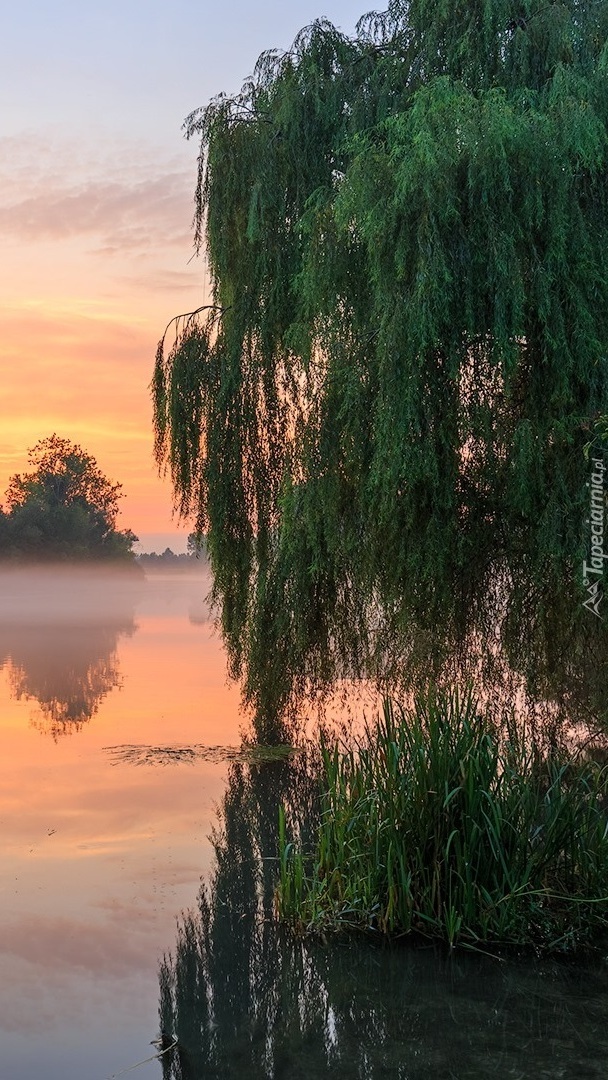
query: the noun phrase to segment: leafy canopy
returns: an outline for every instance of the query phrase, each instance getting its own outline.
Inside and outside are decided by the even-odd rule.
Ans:
[[[568,640],[567,655],[578,665],[586,647],[579,568],[586,553],[587,464],[583,450],[608,402],[608,186],[608,2],[520,0],[392,0],[386,13],[364,15],[352,40],[322,20],[301,31],[289,53],[265,53],[239,95],[221,95],[186,119],[186,133],[201,139],[195,222],[197,246],[205,247],[213,285],[213,304],[177,321],[174,344],[159,346],[153,384],[157,458],[170,469],[179,508],[206,537],[234,673],[246,675],[246,696],[267,716],[308,687],[324,688],[343,675],[402,673],[407,678],[481,642],[546,691],[559,661],[556,642]]]
[[[7,509],[0,518],[0,553],[6,556],[24,556],[40,558],[76,558],[99,557],[121,558],[130,555],[135,536],[130,530],[118,531],[116,527],[122,485],[110,482],[100,470],[95,459],[76,444],[55,434],[39,441],[28,453],[29,472],[12,476],[5,496]]]

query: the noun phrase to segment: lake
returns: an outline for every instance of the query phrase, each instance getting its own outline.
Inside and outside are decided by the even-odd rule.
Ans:
[[[143,579],[105,573],[27,571],[0,574],[1,825],[3,850],[1,885],[0,1080],[105,1080],[131,1068],[140,1079],[198,1080],[203,1077],[401,1077],[603,1077],[608,1056],[608,971],[605,957],[582,964],[491,959],[480,955],[409,948],[378,949],[368,944],[306,946],[277,931],[271,917],[276,804],[307,789],[301,760],[250,762],[238,753],[246,723],[239,709],[239,689],[227,682],[225,656],[205,600],[210,584],[203,563],[195,573],[154,573]],[[180,1047],[154,1060],[160,1005],[164,1035]]]

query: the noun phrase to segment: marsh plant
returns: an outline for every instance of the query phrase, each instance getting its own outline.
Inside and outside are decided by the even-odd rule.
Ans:
[[[382,718],[349,748],[326,744],[323,748],[323,809],[314,851],[306,852],[289,838],[285,811],[280,811],[280,879],[277,891],[278,914],[301,930],[326,935],[329,931],[364,928],[394,936],[416,932],[455,943],[478,945],[489,942],[538,945],[551,950],[569,950],[608,931],[608,766],[553,747],[541,751],[522,727],[506,717],[501,727],[490,720],[470,690],[450,693],[431,689],[408,710],[386,700]]]

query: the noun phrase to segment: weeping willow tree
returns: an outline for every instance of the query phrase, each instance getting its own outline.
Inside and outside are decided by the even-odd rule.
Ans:
[[[206,251],[213,289],[211,305],[173,322],[174,339],[160,342],[153,384],[157,459],[170,469],[179,510],[206,536],[233,674],[244,675],[245,695],[262,717],[281,711],[306,689],[325,689],[343,677],[427,674],[480,645],[547,689],[559,664],[579,664],[603,624],[582,607],[581,566],[588,542],[588,449],[602,453],[595,426],[608,404],[608,2],[517,0],[394,0],[384,14],[365,15],[352,39],[322,20],[302,31],[287,54],[265,53],[239,95],[218,97],[186,120],[187,136],[201,138],[195,221],[196,245]]]

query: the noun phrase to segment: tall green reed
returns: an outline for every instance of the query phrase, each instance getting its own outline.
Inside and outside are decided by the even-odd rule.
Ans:
[[[322,745],[324,797],[315,851],[306,854],[290,840],[283,810],[280,816],[280,877],[277,889],[277,913],[303,931],[323,933],[365,927],[393,936],[417,931],[449,942],[536,944],[549,949],[569,949],[608,929],[608,769],[593,762],[570,759],[554,748],[542,753],[511,720],[500,729],[484,714],[471,691],[445,693],[432,688],[408,710],[387,701],[377,726],[366,725],[363,737],[346,750],[336,745]]]

